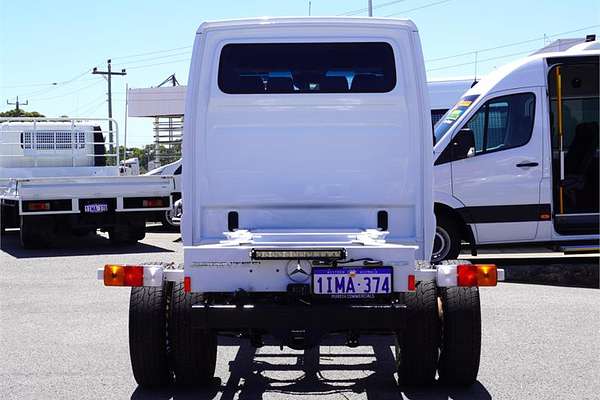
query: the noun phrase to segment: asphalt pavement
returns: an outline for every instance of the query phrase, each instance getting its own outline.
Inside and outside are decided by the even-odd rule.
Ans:
[[[478,383],[467,389],[456,389],[439,386],[421,390],[398,388],[394,368],[393,339],[385,337],[366,337],[358,348],[350,349],[331,339],[317,349],[305,352],[269,345],[257,350],[244,341],[221,338],[219,347],[216,377],[212,385],[199,391],[183,392],[170,388],[156,392],[141,390],[134,381],[129,362],[127,327],[129,289],[106,288],[96,279],[95,270],[107,262],[133,263],[145,261],[182,261],[181,244],[177,234],[164,232],[153,226],[146,239],[138,245],[115,248],[101,235],[67,239],[51,250],[22,250],[18,244],[18,232],[13,231],[2,237],[0,257],[0,399],[355,399],[600,399],[600,348],[598,341],[600,330],[600,290],[594,289],[508,283],[481,290],[483,329],[482,357]]]

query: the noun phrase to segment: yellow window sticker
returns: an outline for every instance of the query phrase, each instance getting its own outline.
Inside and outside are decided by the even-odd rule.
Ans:
[[[472,103],[472,101],[468,100],[461,100],[457,105],[457,107],[469,107]]]

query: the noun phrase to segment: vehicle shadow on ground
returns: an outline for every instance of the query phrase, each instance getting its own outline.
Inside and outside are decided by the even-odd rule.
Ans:
[[[344,344],[339,340],[329,340],[323,343],[319,349],[313,349],[302,352],[293,351],[286,348],[282,351],[276,348],[255,350],[248,342],[221,338],[220,346],[240,346],[233,361],[229,363],[229,376],[226,382],[222,382],[217,378],[210,387],[193,391],[164,390],[159,392],[136,389],[131,397],[132,400],[153,399],[211,399],[218,395],[221,400],[252,400],[262,398],[266,394],[284,397],[300,396],[346,398],[362,395],[367,399],[385,400],[390,399],[432,400],[460,399],[489,400],[491,396],[484,386],[478,382],[468,388],[452,388],[439,385],[421,389],[399,387],[395,375],[395,358],[391,348],[394,344],[392,339],[384,337],[370,337],[360,345],[371,346],[373,351],[367,347],[356,349],[351,352],[335,352],[338,347],[328,350],[328,346],[339,346]]]
[[[89,234],[81,237],[73,236],[60,237],[54,242],[52,247],[37,249],[25,249],[20,245],[19,230],[8,230],[0,239],[0,249],[10,255],[16,258],[28,258],[51,257],[98,255],[123,254],[173,252],[173,250],[165,248],[138,242],[134,244],[120,245],[114,245],[104,236],[97,234]]]

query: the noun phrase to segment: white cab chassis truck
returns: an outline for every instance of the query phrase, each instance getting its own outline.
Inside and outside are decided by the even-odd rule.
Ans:
[[[434,198],[437,227],[433,253],[433,261],[458,257],[461,241],[469,242],[474,252],[477,247],[488,245],[541,243],[557,247],[565,251],[587,251],[597,248],[600,237],[599,190],[599,124],[599,78],[600,42],[594,41],[580,44],[564,52],[536,54],[507,65],[488,75],[469,90],[435,127],[434,166]]]
[[[116,121],[104,119],[0,118],[0,183],[1,229],[19,227],[21,243],[26,249],[51,245],[56,235],[67,233],[82,235],[100,229],[107,231],[112,243],[132,243],[145,237],[145,221],[150,216],[170,209],[174,180],[172,176],[119,176],[118,133]],[[112,144],[104,139],[114,133]]]
[[[495,286],[504,274],[493,265],[429,264],[435,225],[433,209],[431,121],[420,41],[416,26],[408,20],[366,18],[266,18],[201,24],[196,36],[187,95],[183,165],[183,198],[187,208],[183,216],[184,268],[154,262],[135,265],[107,265],[97,271],[106,286],[132,286],[129,318],[130,350],[133,373],[139,385],[200,384],[213,378],[217,352],[216,334],[248,338],[253,345],[261,347],[265,334],[294,349],[316,347],[325,335],[343,335],[348,346],[357,346],[363,334],[392,335],[397,338],[397,366],[401,385],[426,385],[438,378],[449,384],[472,384],[479,369],[481,334],[479,286]]]

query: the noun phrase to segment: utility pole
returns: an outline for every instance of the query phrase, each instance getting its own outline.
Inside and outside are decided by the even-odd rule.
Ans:
[[[111,59],[107,59],[107,71],[99,71],[96,66],[93,69],[92,74],[106,75],[108,84],[108,118],[112,119],[112,98],[111,79],[112,75],[117,75],[122,76],[126,75],[126,70],[122,68],[121,72],[113,72],[111,68]],[[113,153],[113,132],[112,121],[113,120],[109,120],[109,132],[110,152]]]
[[[373,16],[373,11],[372,0],[368,0],[368,16],[371,17]]]
[[[20,110],[20,106],[21,104],[26,105],[28,105],[28,101],[27,99],[25,103],[21,103],[19,102],[19,98],[20,97],[16,96],[16,102],[14,103],[9,102],[8,100],[6,101],[7,105],[15,105],[16,107],[16,111],[18,111]]]
[[[308,16],[311,16],[311,1],[309,1],[308,4]]]

